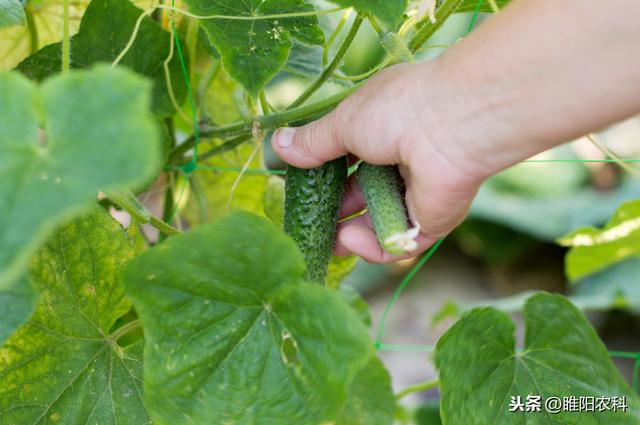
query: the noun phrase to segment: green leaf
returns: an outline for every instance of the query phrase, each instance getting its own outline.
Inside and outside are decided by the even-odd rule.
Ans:
[[[507,189],[502,185],[498,185],[491,179],[482,186],[471,207],[470,217],[502,224],[514,229],[550,242],[554,241],[580,226],[593,225],[605,222],[615,211],[622,202],[640,197],[640,181],[636,179],[628,179],[615,191],[602,191],[592,187],[570,189],[563,193],[533,195],[530,193],[517,193]],[[557,168],[558,164],[551,164]]]
[[[440,417],[440,410],[439,403],[435,400],[430,400],[421,405],[414,413],[414,420],[416,425],[443,425]]]
[[[294,242],[266,220],[247,213],[238,212],[218,221],[173,238],[141,255],[128,266],[124,274],[127,292],[143,322],[147,344],[145,354],[145,387],[146,401],[156,425],[186,423],[211,425],[234,424],[275,425],[289,423],[314,425],[335,420],[346,402],[348,388],[354,376],[366,365],[373,354],[373,346],[365,326],[350,307],[336,294],[328,289],[301,281],[305,268],[303,259]]]
[[[458,321],[439,341],[436,348],[435,361],[440,373],[442,397],[441,413],[444,424],[456,425],[460,424],[473,425],[526,423],[537,424],[577,424],[584,425],[608,423],[623,424],[637,424],[640,419],[640,401],[624,380],[612,362],[603,343],[582,313],[562,296],[539,294],[529,299],[525,308],[524,317],[527,326],[523,352],[515,352],[515,325],[506,314],[491,308],[475,309]],[[555,415],[546,412],[543,407],[540,413],[509,412],[511,396],[520,396],[525,400],[528,395],[541,396],[545,399],[552,397],[627,397],[628,412],[561,412]]]
[[[602,230],[591,227],[585,227],[577,230],[561,238],[558,242],[564,246],[572,247],[566,257],[566,273],[570,280],[576,280],[603,269],[626,258],[640,255],[640,200],[624,203],[615,213],[607,225]]]
[[[391,379],[388,372],[378,357],[373,357],[367,366],[357,374],[352,383],[349,392],[349,397],[346,406],[334,425],[390,425],[394,424],[395,398],[391,386]]]
[[[275,224],[279,228],[283,228],[284,214],[285,186],[285,180],[280,177],[273,176],[268,179],[263,196],[263,205],[265,216]]]
[[[640,284],[640,257],[631,257],[573,283],[571,290],[571,300],[575,305],[584,310],[604,310],[613,309],[626,310],[636,313],[640,313],[640,292],[638,288]]]
[[[407,0],[328,0],[343,7],[353,7],[359,12],[366,14],[370,13],[377,18],[388,25],[393,28],[397,27],[402,21],[403,16],[407,8]]]
[[[99,62],[113,62],[122,51],[132,35],[136,21],[142,12],[127,0],[93,0],[87,8],[81,22],[79,33],[71,38],[71,68],[87,68]],[[153,90],[153,112],[161,116],[171,116],[176,111],[170,100],[164,72],[163,63],[169,55],[171,40],[171,35],[162,29],[160,25],[149,18],[144,18],[133,45],[120,64],[152,79],[154,83]],[[17,69],[34,80],[41,81],[61,70],[61,42],[45,47],[19,64]],[[169,64],[173,92],[179,105],[184,101],[186,94],[185,83],[176,52]]]
[[[147,82],[127,70],[98,67],[90,71],[76,71],[47,80],[40,88],[17,73],[0,73],[0,160],[0,215],[3,219],[0,225],[0,289],[21,276],[30,256],[55,226],[70,216],[90,206],[100,190],[106,191],[130,186],[152,176],[158,166],[159,152],[157,128],[148,111],[150,88]]]
[[[18,25],[23,25],[25,22],[25,15],[24,10],[21,3],[17,0],[0,0],[0,28],[8,27]]]
[[[0,319],[0,345],[21,325],[28,320],[35,308],[39,296],[25,276],[12,282],[0,288]]]
[[[358,261],[358,256],[333,256],[329,264],[328,274],[326,280],[326,286],[335,289],[339,287],[341,283],[354,269]]]
[[[62,227],[33,258],[31,272],[35,287],[43,293],[39,305],[31,320],[9,339],[0,351],[0,410],[3,424],[35,425],[49,423],[72,424],[101,424],[143,425],[151,423],[142,402],[141,366],[143,341],[124,348],[118,346],[114,332],[110,336],[110,331],[116,320],[130,309],[118,277],[121,269],[135,254],[133,246],[122,227],[102,209],[96,207],[90,215],[77,219]]]
[[[315,16],[270,19],[260,18],[272,15],[314,11],[314,8],[303,0],[249,0],[245,1],[229,0],[185,0],[192,12],[199,15],[228,15],[246,18],[242,20],[216,19],[203,20],[201,24],[212,43],[220,54],[225,68],[230,75],[241,84],[254,97],[286,63],[292,45],[290,37],[293,37],[305,43],[321,45],[324,41],[324,35]]]
[[[324,69],[324,66],[322,60],[323,48],[319,46],[312,46],[297,42],[294,41],[292,47],[288,60],[284,68],[285,71],[297,76],[308,78],[318,77]]]
[[[368,305],[359,292],[354,288],[350,286],[346,285],[341,285],[338,290],[338,292],[342,297],[357,313],[360,318],[366,326],[371,326],[372,323],[370,310]]]
[[[456,13],[467,12],[474,12],[478,9],[478,5],[480,2],[480,7],[479,12],[488,13],[492,13],[493,10],[487,0],[463,0],[461,4],[456,11]],[[507,6],[512,0],[495,0],[496,5],[501,9]]]

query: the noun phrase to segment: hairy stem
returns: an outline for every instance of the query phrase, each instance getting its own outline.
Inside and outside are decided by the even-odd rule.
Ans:
[[[318,118],[332,110],[342,101],[354,92],[363,82],[340,92],[335,95],[314,103],[302,106],[291,107],[285,111],[255,118],[255,124],[259,125],[261,130],[268,131],[288,124],[293,122],[306,120],[312,118]],[[409,43],[409,48],[415,55],[446,20],[459,6],[462,0],[446,0],[438,10],[436,14],[436,24],[427,20]],[[205,138],[228,139],[251,135],[254,129],[250,124],[242,122],[220,127],[205,127],[200,130],[200,137]],[[183,162],[182,156],[193,148],[195,143],[195,137],[191,136],[171,152],[169,159],[169,163],[174,165]],[[334,68],[329,76],[325,77],[320,86],[333,74]],[[319,78],[305,93],[318,84]],[[347,43],[345,49],[349,47],[351,43]],[[359,20],[363,18],[358,15]],[[300,98],[293,103],[298,102]]]
[[[142,326],[141,319],[137,319],[125,324],[113,332],[108,338],[112,341],[117,341],[117,340],[131,331],[136,329]]]
[[[313,117],[319,117],[331,110],[338,104],[356,90],[358,86],[354,86],[326,99],[307,105],[278,113],[255,118],[255,124],[259,125],[260,129],[266,131],[281,127],[289,123],[303,120]],[[245,123],[243,122],[221,127],[202,128],[199,135],[203,138],[215,139],[223,139],[238,138],[252,135],[254,129],[251,123]],[[169,163],[174,165],[182,162],[184,154],[194,147],[195,138],[191,136],[171,152],[169,159]]]
[[[109,200],[120,207],[140,223],[149,224],[158,230],[163,234],[167,236],[172,236],[178,234],[179,231],[156,217],[129,191],[123,191],[119,192],[115,191],[108,194],[107,196]]]
[[[428,40],[444,23],[458,8],[462,2],[462,0],[447,0],[437,9],[435,23],[433,23],[428,19],[424,21],[424,24],[409,43],[409,49],[413,54],[417,53]]]
[[[33,54],[37,52],[39,48],[39,39],[38,30],[33,16],[33,12],[32,8],[29,3],[25,9],[26,21],[30,39],[30,53]]]

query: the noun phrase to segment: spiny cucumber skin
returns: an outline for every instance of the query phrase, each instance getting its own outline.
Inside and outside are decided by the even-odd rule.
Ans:
[[[357,180],[364,197],[381,247],[391,254],[396,255],[401,255],[407,252],[400,247],[384,243],[392,236],[407,233],[408,229],[407,213],[404,201],[403,186],[403,181],[396,166],[384,166],[361,163],[357,171]]]
[[[328,270],[329,263],[332,257],[340,208],[346,185],[348,168],[346,156],[327,163],[320,167],[306,170],[288,166],[285,196],[284,230],[295,240],[305,259],[307,268],[305,277],[308,281],[324,285]]]

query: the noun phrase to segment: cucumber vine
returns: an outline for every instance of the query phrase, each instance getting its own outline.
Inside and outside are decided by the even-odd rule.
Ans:
[[[597,419],[591,413],[568,418],[558,414],[556,423],[639,423],[640,400],[612,363],[610,355],[582,312],[562,296],[540,293],[528,299],[522,308],[526,325],[524,350],[516,350],[515,325],[503,312],[486,307],[465,312],[434,346],[396,344],[382,341],[390,308],[419,269],[443,243],[439,240],[408,274],[378,321],[358,292],[342,280],[356,268],[357,258],[333,256],[341,209],[347,187],[358,183],[382,249],[396,256],[414,252],[419,229],[410,220],[404,200],[404,184],[396,165],[354,164],[345,156],[308,171],[280,163],[268,148],[268,135],[280,127],[304,125],[325,115],[387,66],[421,60],[423,50],[448,46],[427,43],[452,15],[465,12],[473,25],[479,13],[497,13],[509,0],[250,0],[185,0],[160,4],[126,0],[0,0],[0,46],[6,55],[0,62],[0,142],[0,424],[245,425],[349,425],[436,424],[457,425],[526,422],[521,413],[508,413],[509,396],[538,394],[545,397],[574,395],[624,397],[629,409]],[[559,241],[568,247],[567,271],[576,281],[601,272],[621,259],[637,257],[639,204],[630,201],[602,229],[580,228]],[[430,351],[440,377],[393,392],[391,375],[376,352],[385,350]],[[406,396],[439,388],[438,422],[425,422]],[[345,65],[362,51],[362,39],[372,42],[377,52],[361,70]],[[611,247],[595,243],[622,229],[628,232]],[[371,322],[379,323],[375,343],[371,336]],[[623,163],[611,150],[604,153]]]

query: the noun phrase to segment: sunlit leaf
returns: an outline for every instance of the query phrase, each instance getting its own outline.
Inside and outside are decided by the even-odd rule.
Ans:
[[[87,68],[96,63],[103,62],[111,63],[116,59],[128,42],[133,32],[137,18],[143,12],[127,0],[93,0],[87,8],[82,20],[78,34],[71,38],[71,68]],[[153,79],[153,109],[156,114],[163,116],[172,115],[175,110],[168,93],[163,65],[170,52],[171,35],[150,18],[145,18],[136,37],[135,42],[120,64]],[[19,64],[18,69],[30,78],[41,81],[61,70],[61,43],[56,43],[43,48]],[[184,101],[186,94],[185,85],[178,57],[176,52],[169,64],[173,91],[179,105]]]
[[[125,299],[119,276],[120,269],[135,255],[133,245],[120,225],[103,210],[96,208],[92,214],[75,220],[59,229],[34,258],[30,269],[35,286],[42,294],[37,310],[31,320],[9,339],[0,351],[0,415],[3,424],[31,425],[57,423],[63,424],[138,425],[151,424],[142,401],[142,341],[122,349],[110,329],[117,319],[131,308]]]
[[[126,70],[98,67],[90,71],[76,71],[49,79],[40,88],[16,72],[0,73],[0,160],[0,215],[3,219],[0,225],[0,287],[5,288],[8,283],[21,276],[30,256],[55,226],[70,216],[89,207],[100,191],[129,187],[153,175],[159,165],[158,131],[148,111],[150,99],[150,85],[138,76]]]
[[[32,15],[33,23],[37,31],[37,48],[60,41],[62,37],[63,21],[63,0],[33,0],[28,3],[27,8]],[[2,70],[12,69],[33,52],[32,47],[34,41],[27,25],[0,29],[0,66]],[[70,0],[70,34],[73,35],[77,32],[82,15],[90,0]]]

